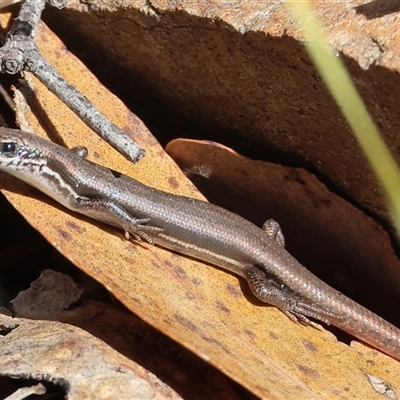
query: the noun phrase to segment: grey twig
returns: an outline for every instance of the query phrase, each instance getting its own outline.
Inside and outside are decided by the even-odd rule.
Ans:
[[[34,37],[41,13],[45,5],[45,0],[25,0],[21,7],[20,13],[13,23],[4,45],[0,50],[0,72],[15,74],[22,70],[30,71],[51,91],[82,119],[86,124],[126,157],[136,163],[145,155],[145,151],[119,128],[95,108],[90,101],[64,79],[47,60],[43,57],[34,41]],[[67,0],[47,0],[51,5],[61,8],[65,6]]]

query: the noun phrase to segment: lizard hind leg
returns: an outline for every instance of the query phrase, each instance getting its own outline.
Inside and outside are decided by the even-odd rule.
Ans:
[[[247,265],[244,269],[244,277],[248,283],[253,294],[260,300],[269,304],[277,307],[290,319],[295,322],[299,322],[316,327],[319,326],[309,318],[311,318],[325,323],[328,325],[330,324],[329,319],[331,318],[340,319],[340,317],[334,314],[328,313],[320,307],[294,294],[284,285],[266,277],[266,275],[261,269],[251,265]]]

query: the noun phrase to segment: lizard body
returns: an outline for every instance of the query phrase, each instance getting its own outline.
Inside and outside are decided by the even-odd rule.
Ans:
[[[126,237],[132,236],[137,240],[142,240],[207,262],[230,271],[244,278],[257,298],[280,309],[292,320],[312,324],[311,318],[332,324],[400,361],[400,330],[391,324],[329,286],[310,272],[285,250],[279,226],[274,220],[268,220],[262,229],[241,217],[215,205],[202,201],[161,191],[143,184],[131,178],[89,161],[72,151],[34,135],[16,130],[0,128],[0,169],[36,187],[69,209],[124,230]]]

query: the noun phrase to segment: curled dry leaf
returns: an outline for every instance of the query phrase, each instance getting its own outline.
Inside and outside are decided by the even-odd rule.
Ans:
[[[235,277],[212,267],[155,247],[144,248],[124,239],[123,233],[68,212],[37,191],[3,174],[0,178],[0,187],[15,208],[56,248],[80,268],[100,282],[131,310],[147,322],[181,343],[263,398],[288,398],[342,397],[374,398],[375,392],[365,382],[364,368],[377,377],[382,368],[393,371],[392,382],[400,382],[398,363],[378,352],[357,346],[360,356],[328,333],[293,323],[275,308],[255,304],[246,286]],[[98,108],[142,145],[147,150],[147,156],[135,167],[98,138],[69,110],[38,82],[27,75],[26,86],[16,96],[18,120],[25,125],[31,125],[37,134],[54,137],[59,134],[67,147],[85,145],[89,147],[89,159],[129,175],[151,186],[179,194],[202,198],[165,153],[140,120],[129,112],[120,101],[103,87],[77,59],[73,57],[49,30],[41,23],[37,36],[39,45],[44,55],[62,74],[71,83],[84,93]],[[340,380],[332,372],[332,367],[340,372]]]
[[[20,376],[37,380],[46,380],[63,387],[68,395],[68,400],[89,399],[94,398],[99,399],[181,399],[178,395],[160,381],[152,374],[117,352],[103,342],[81,329],[58,322],[28,320],[20,318],[14,318],[0,314],[0,327],[11,329],[8,333],[0,337],[0,375],[5,376]]]

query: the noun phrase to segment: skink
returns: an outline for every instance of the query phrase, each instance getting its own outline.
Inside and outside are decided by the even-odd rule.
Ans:
[[[207,262],[230,271],[244,278],[257,298],[280,309],[292,320],[313,325],[313,319],[332,324],[400,361],[400,330],[394,326],[324,283],[304,267],[284,249],[284,241],[278,224],[272,220],[267,221],[262,229],[241,217],[215,205],[202,201],[161,191],[145,185],[131,178],[84,159],[77,149],[69,150],[32,134],[0,127],[0,169],[32,185],[69,209],[124,230],[127,239],[131,235],[137,240],[142,240]]]

